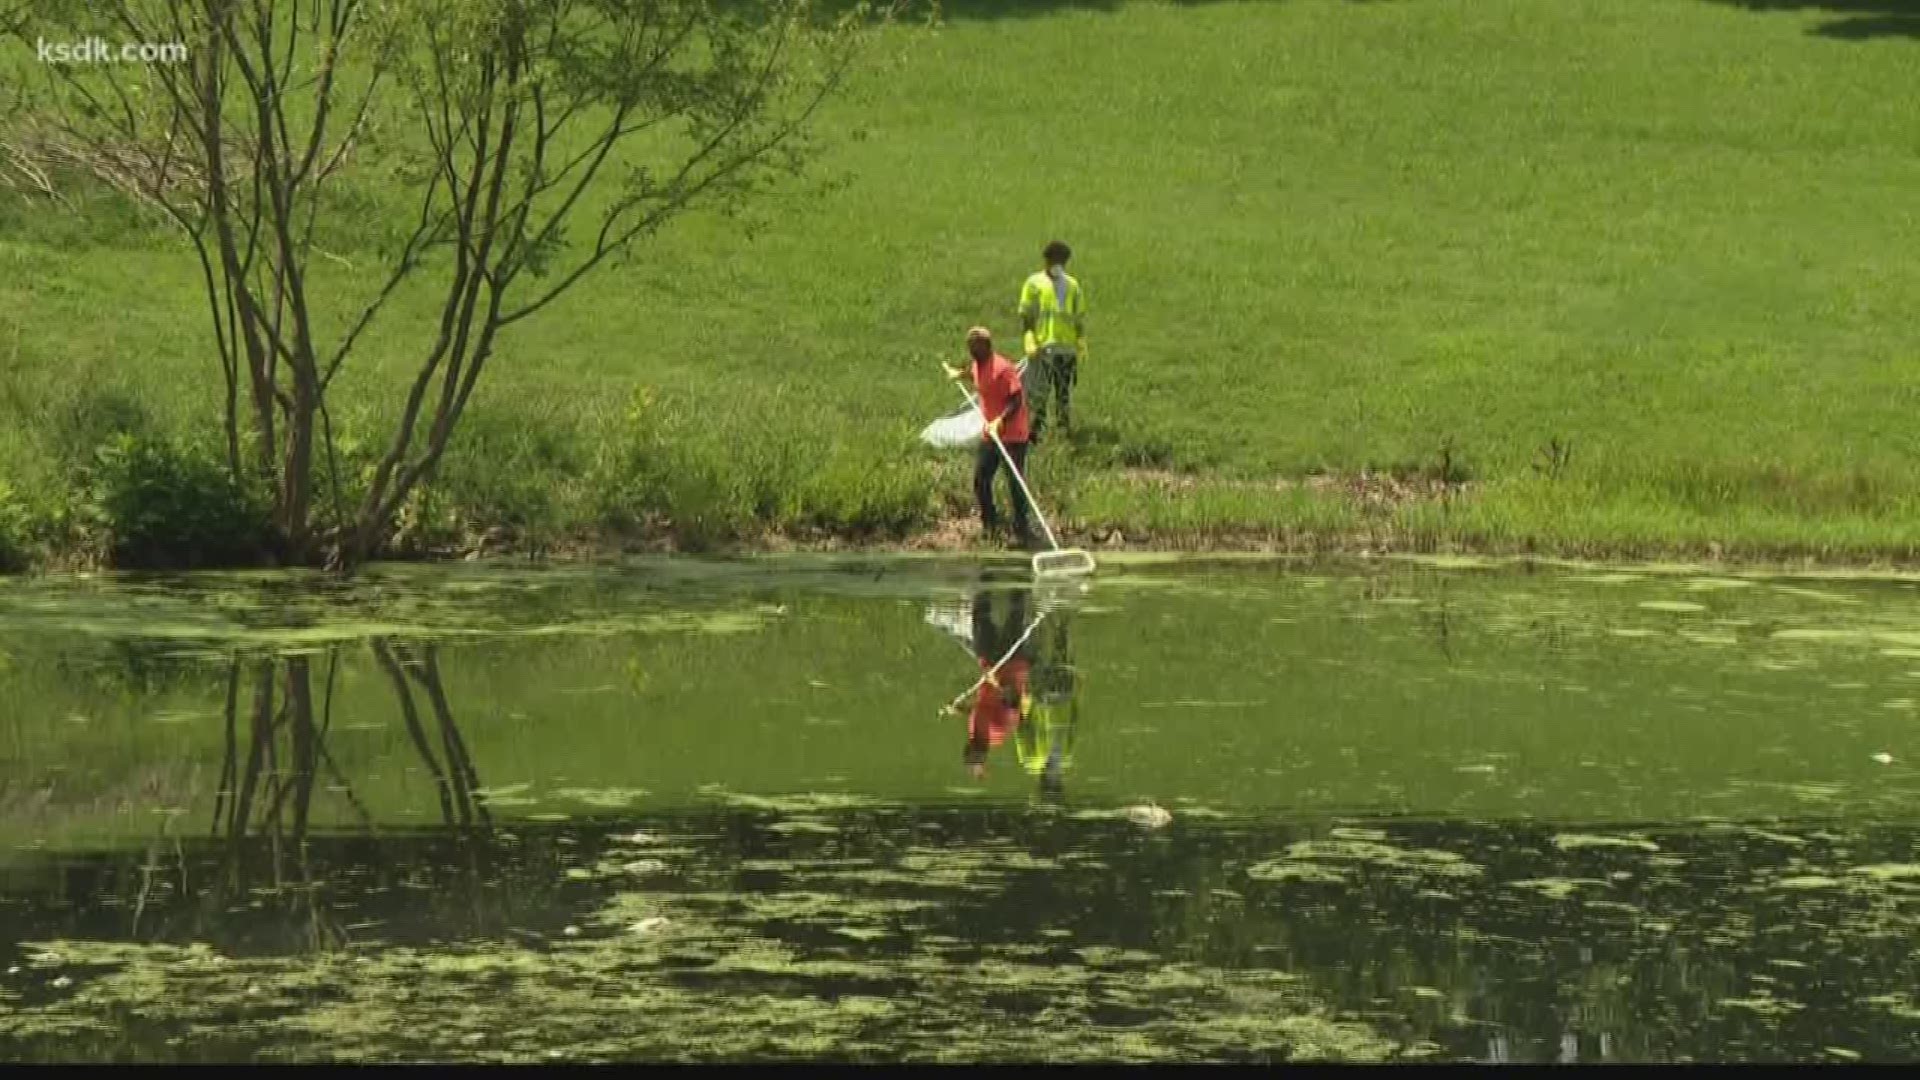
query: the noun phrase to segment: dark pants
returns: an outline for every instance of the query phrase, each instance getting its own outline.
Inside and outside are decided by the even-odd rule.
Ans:
[[[1029,388],[1032,436],[1033,441],[1039,441],[1053,411],[1057,409],[1061,430],[1066,433],[1071,430],[1071,395],[1077,380],[1077,355],[1066,350],[1044,349],[1034,356],[1024,381]]]
[[[983,586],[975,594],[972,601],[972,628],[976,657],[989,665],[997,663],[1011,650],[1026,630],[1028,614],[1028,595],[1025,589],[991,589]],[[998,621],[992,616],[996,597],[1006,597],[1004,618]],[[1025,658],[1032,648],[1030,639],[1016,655]]]
[[[1043,701],[1053,703],[1072,701],[1077,685],[1077,677],[1073,662],[1066,615],[1062,612],[1037,633],[1034,640],[1035,665],[1032,678],[1036,695]]]
[[[996,531],[1000,526],[993,490],[994,478],[1003,463],[1000,449],[990,437],[979,445],[974,476],[974,489],[983,528],[989,532]],[[1029,507],[1017,481],[1009,476],[1010,497],[1013,505],[1013,523],[1016,531],[1023,540],[1029,533]],[[1026,472],[1028,442],[1004,443],[1007,454],[1023,477]]]

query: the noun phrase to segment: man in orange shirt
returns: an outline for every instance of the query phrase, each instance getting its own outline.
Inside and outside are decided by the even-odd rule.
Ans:
[[[968,736],[964,758],[970,776],[976,780],[985,779],[988,750],[1002,744],[1008,735],[1018,731],[1031,704],[1030,679],[1031,660],[1029,647],[1021,640],[1027,628],[1027,589],[995,589],[984,580],[972,600],[972,635],[975,654],[983,673],[968,721]],[[995,621],[992,611],[996,595],[1009,596],[1004,621]]]
[[[993,495],[993,482],[1001,464],[1001,453],[994,436],[1004,448],[1012,469],[1025,477],[1029,437],[1029,415],[1019,371],[1011,361],[995,352],[990,331],[978,325],[967,332],[966,343],[971,362],[965,369],[944,365],[949,377],[958,380],[970,372],[986,425],[976,458],[974,489],[984,533],[991,535],[999,531],[999,517]],[[1016,539],[1021,546],[1032,546],[1028,505],[1018,481],[1008,478]]]

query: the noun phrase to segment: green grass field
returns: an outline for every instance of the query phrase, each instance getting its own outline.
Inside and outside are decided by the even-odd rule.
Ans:
[[[1912,4],[1701,0],[1307,0],[1159,3],[948,0],[942,29],[892,31],[906,63],[866,79],[832,109],[820,186],[767,202],[751,230],[719,217],[690,218],[506,338],[442,479],[436,511],[540,540],[670,527],[693,542],[812,528],[867,537],[906,535],[967,506],[964,461],[916,447],[913,431],[957,402],[932,365],[977,321],[1016,342],[1015,291],[1049,237],[1067,238],[1092,304],[1092,356],[1081,371],[1079,444],[1038,454],[1035,485],[1077,533],[1117,526],[1171,543],[1260,534],[1313,543],[1640,553],[1722,547],[1728,554],[1900,559],[1920,554],[1920,437],[1915,436],[1920,169],[1911,106],[1920,21]],[[0,529],[29,534],[106,432],[134,424],[165,432],[213,429],[220,383],[191,252],[102,200],[83,218],[0,198]],[[402,296],[343,385],[337,418],[352,458],[431,328],[425,290]],[[348,307],[376,224],[403,196],[367,185],[349,225],[333,230],[317,293]],[[1432,476],[1446,463],[1470,484],[1450,499],[1368,500],[1274,482],[1373,471]],[[1544,465],[1553,440],[1573,449],[1558,469]],[[1142,477],[1189,474],[1178,491]]]

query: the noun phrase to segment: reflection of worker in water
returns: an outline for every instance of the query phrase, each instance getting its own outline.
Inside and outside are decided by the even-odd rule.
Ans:
[[[969,718],[964,760],[970,775],[976,780],[985,778],[987,753],[1019,728],[1030,703],[1029,688],[1031,638],[1021,640],[1028,628],[1028,588],[1004,589],[981,588],[972,599],[972,644],[983,674]],[[995,619],[993,610],[997,605],[1007,608],[1003,618]]]
[[[1036,632],[1031,684],[1033,699],[1026,718],[1016,733],[1016,753],[1027,772],[1038,777],[1041,796],[1059,799],[1064,791],[1064,772],[1071,766],[1073,740],[1079,714],[1077,670],[1073,667],[1066,610],[1049,612],[1048,622]]]

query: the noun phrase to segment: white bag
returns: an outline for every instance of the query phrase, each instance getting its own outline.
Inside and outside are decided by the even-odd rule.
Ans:
[[[941,449],[954,449],[977,445],[983,437],[984,424],[978,411],[970,406],[926,425],[920,434],[921,440],[931,446]]]
[[[959,642],[971,652],[974,648],[970,602],[965,596],[957,599],[931,601],[926,609],[924,617],[926,623],[941,630]]]
[[[920,433],[920,438],[924,443],[939,449],[956,449],[978,445],[984,437],[984,422],[978,410],[971,406],[965,406],[955,412],[928,424]],[[1028,365],[1024,360],[1015,365],[1024,380]]]

